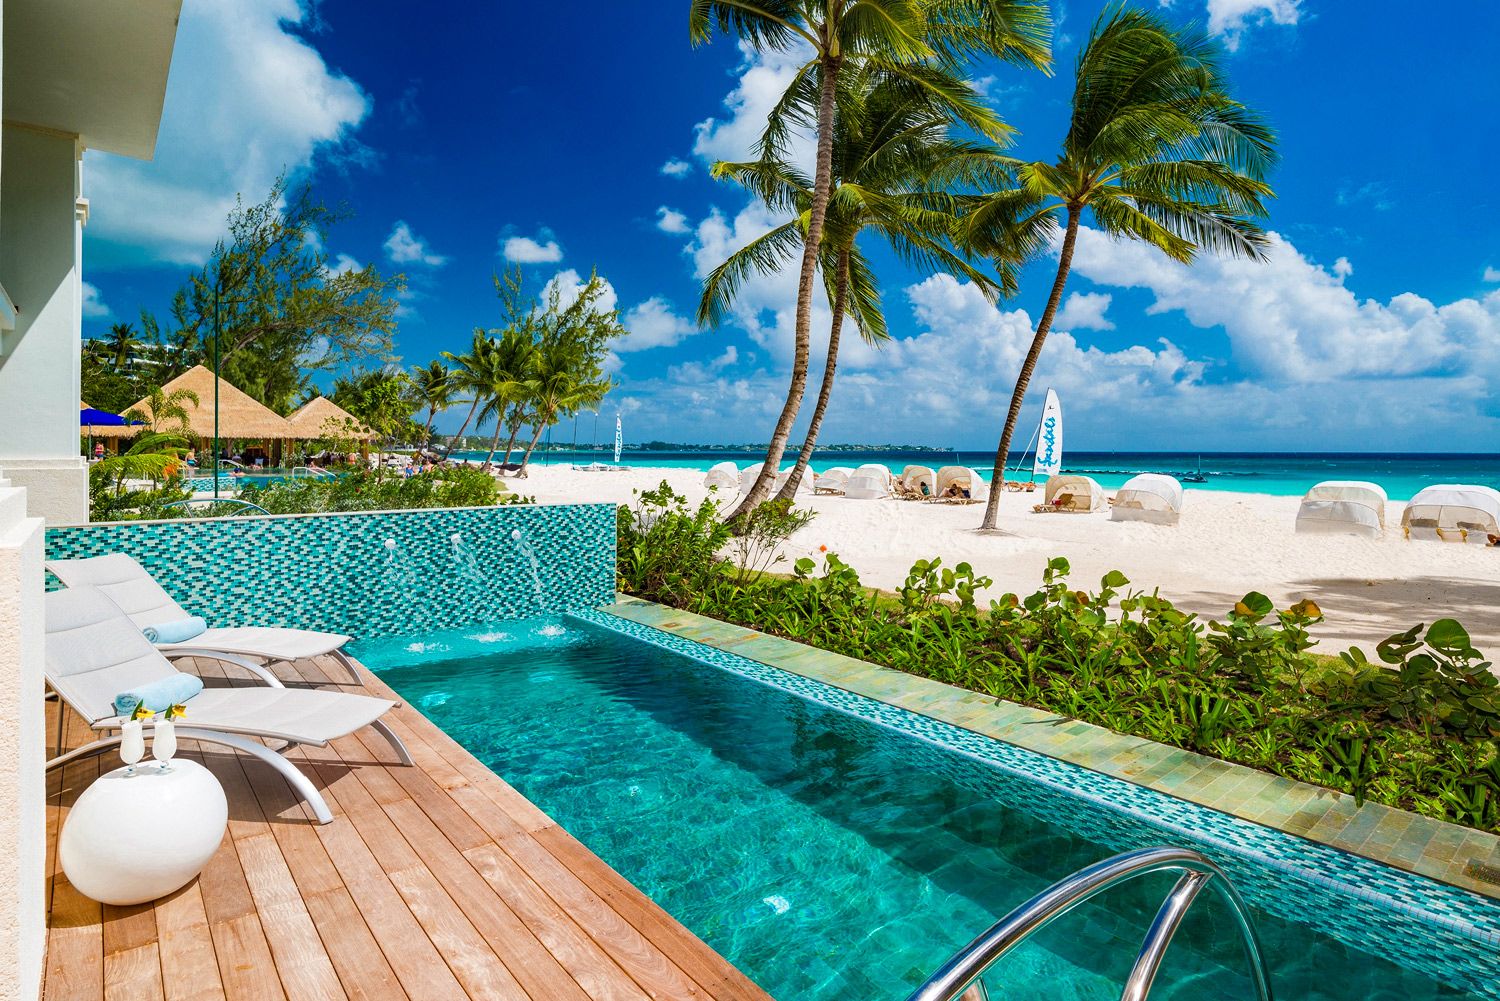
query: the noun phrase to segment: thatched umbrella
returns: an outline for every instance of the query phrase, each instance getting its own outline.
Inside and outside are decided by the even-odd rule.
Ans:
[[[315,396],[285,419],[291,430],[290,439],[311,440],[329,438],[339,438],[368,441],[376,437],[375,433],[361,423],[348,412],[324,396]]]
[[[279,441],[295,437],[287,420],[221,378],[218,382],[219,411],[217,432],[220,438],[229,439]],[[200,402],[195,406],[189,401],[184,402],[190,435],[200,439],[211,439],[215,436],[214,403],[215,376],[200,364],[160,387],[164,396],[183,389],[192,391]],[[149,397],[136,402],[130,409],[145,413]]]

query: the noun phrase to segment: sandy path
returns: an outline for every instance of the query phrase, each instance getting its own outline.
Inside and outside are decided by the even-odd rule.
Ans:
[[[993,593],[1034,591],[1049,557],[1063,555],[1072,562],[1074,586],[1093,588],[1108,570],[1119,569],[1141,588],[1159,587],[1163,595],[1191,610],[1220,617],[1245,591],[1260,590],[1282,607],[1304,596],[1318,602],[1328,619],[1317,631],[1320,652],[1333,653],[1357,642],[1372,654],[1375,641],[1420,622],[1451,615],[1466,625],[1481,650],[1500,658],[1500,549],[1404,541],[1397,527],[1377,541],[1340,536],[1298,536],[1292,530],[1299,499],[1256,494],[1188,490],[1181,523],[1174,527],[1111,522],[1106,515],[1035,515],[1029,511],[1038,494],[1006,494],[1001,501],[1001,536],[976,534],[982,509],[891,500],[859,501],[823,496],[804,498],[819,516],[787,546],[787,556],[815,555],[822,544],[856,568],[867,586],[898,587],[915,559],[941,556],[948,565],[965,559],[994,580]],[[632,501],[632,492],[665,481],[694,501],[704,497],[701,470],[653,469],[592,473],[542,466],[514,487],[543,501]],[[1386,524],[1399,527],[1401,504],[1391,504]]]

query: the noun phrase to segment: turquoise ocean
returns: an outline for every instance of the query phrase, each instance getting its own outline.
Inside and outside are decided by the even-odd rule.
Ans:
[[[1500,454],[1390,453],[1076,452],[1066,453],[1062,470],[1092,476],[1107,489],[1116,489],[1135,473],[1155,472],[1179,475],[1201,473],[1204,482],[1185,482],[1187,488],[1297,496],[1322,480],[1368,480],[1383,486],[1392,500],[1407,500],[1424,486],[1439,483],[1481,484],[1500,489]],[[935,451],[833,451],[816,453],[811,467],[818,473],[831,467],[881,463],[897,474],[908,463],[937,467],[950,464],[972,466],[988,479],[993,462],[993,452]],[[715,463],[731,461],[742,467],[763,460],[763,452],[718,450],[688,451],[625,451],[620,464],[629,466],[707,469]],[[607,449],[594,452],[540,453],[532,459],[543,466],[613,460]],[[1030,457],[1011,478],[1030,479]],[[455,457],[484,459],[484,453],[455,452]],[[1010,466],[1013,470],[1023,457],[1013,454]]]

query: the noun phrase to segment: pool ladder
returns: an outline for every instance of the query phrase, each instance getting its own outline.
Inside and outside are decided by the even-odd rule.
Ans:
[[[1258,1001],[1273,1001],[1269,973],[1252,918],[1246,904],[1220,868],[1198,852],[1186,848],[1156,847],[1120,854],[1075,872],[1017,907],[956,954],[910,997],[907,1001],[990,1001],[981,978],[993,965],[1023,940],[1094,896],[1119,883],[1154,872],[1177,871],[1183,874],[1162,904],[1150,926],[1122,992],[1121,1001],[1145,1001],[1176,930],[1202,889],[1212,884],[1234,913],[1249,964],[1250,975]]]

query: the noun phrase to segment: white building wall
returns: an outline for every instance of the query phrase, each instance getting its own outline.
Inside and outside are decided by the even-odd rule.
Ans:
[[[45,726],[43,692],[43,522],[26,515],[26,491],[9,486],[0,478],[0,1001],[35,1001],[39,997],[45,940],[45,777]]]
[[[79,449],[77,412],[81,377],[81,224],[87,202],[81,202],[80,147],[75,137],[5,125],[0,152],[0,282],[16,307],[16,329],[0,332],[0,402],[5,418],[0,424],[0,470],[14,485],[28,488],[32,512],[52,523],[87,522],[87,473]]]

